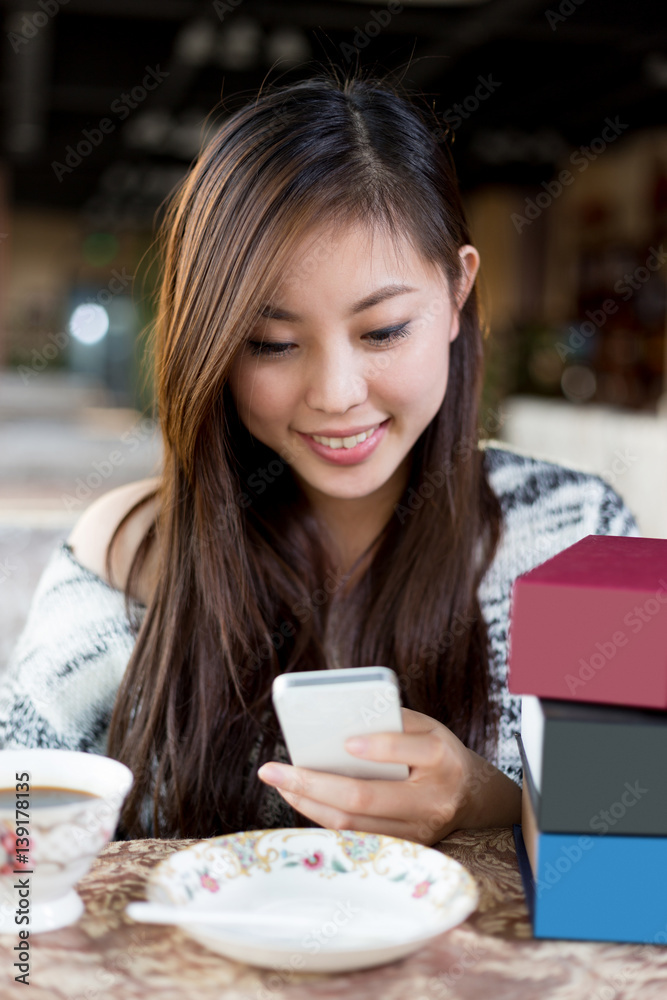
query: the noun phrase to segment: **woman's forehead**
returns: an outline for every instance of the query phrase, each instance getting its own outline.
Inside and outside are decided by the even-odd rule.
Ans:
[[[395,235],[384,228],[356,222],[343,225],[329,225],[311,228],[297,241],[293,250],[286,256],[280,276],[274,286],[276,296],[286,288],[305,285],[314,275],[336,270],[343,262],[361,277],[384,274],[405,278],[409,276],[422,281],[447,281],[443,269],[425,259],[415,247],[410,234]]]

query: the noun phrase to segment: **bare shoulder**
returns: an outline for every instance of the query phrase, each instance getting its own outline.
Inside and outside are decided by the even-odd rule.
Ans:
[[[159,485],[159,478],[150,478],[121,486],[111,490],[96,500],[86,509],[73,528],[68,540],[76,560],[116,588],[124,590],[132,559],[141,541],[157,514],[158,506],[158,497],[150,497]],[[153,545],[133,597],[147,604],[152,590],[152,582],[157,554]],[[110,580],[106,568],[106,554],[109,543],[117,526],[134,505],[150,496],[129,518],[119,532],[113,546],[111,564],[112,576]]]

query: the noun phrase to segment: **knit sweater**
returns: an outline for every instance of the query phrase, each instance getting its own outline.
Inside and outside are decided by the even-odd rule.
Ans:
[[[6,673],[0,677],[0,748],[47,747],[106,753],[108,730],[115,697],[135,641],[125,610],[124,595],[79,563],[64,540],[54,550],[38,583],[24,628],[13,651]],[[491,697],[500,704],[499,740],[494,764],[518,783],[523,775],[514,736],[520,725],[520,699],[507,690],[507,653],[511,587],[516,578],[589,534],[640,535],[635,519],[616,491],[599,477],[520,454],[496,442],[484,447],[485,469],[503,510],[503,529],[498,549],[478,589],[480,607],[488,628],[492,676]],[[293,812],[275,789],[269,788],[260,822],[267,828],[293,825]],[[146,608],[131,599],[130,611],[140,621]],[[275,759],[290,762],[284,744],[279,745]],[[253,754],[246,774],[250,775],[256,758]]]

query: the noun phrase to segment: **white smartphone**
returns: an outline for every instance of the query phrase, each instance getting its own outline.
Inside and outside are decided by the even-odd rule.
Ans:
[[[398,680],[394,670],[381,666],[359,667],[297,672],[279,675],[272,684],[272,698],[292,763],[296,766],[361,778],[401,780],[410,776],[407,764],[364,760],[347,752],[343,744],[348,737],[378,732],[403,732]]]

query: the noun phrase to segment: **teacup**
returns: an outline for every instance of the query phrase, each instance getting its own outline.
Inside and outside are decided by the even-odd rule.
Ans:
[[[16,934],[22,929],[34,933],[56,929],[76,922],[85,906],[73,887],[89,870],[95,858],[114,835],[123,802],[134,781],[132,773],[124,764],[100,754],[54,749],[0,749],[0,789],[16,789],[16,801],[0,807],[0,934]],[[67,804],[31,804],[30,788],[67,789],[92,795]]]

